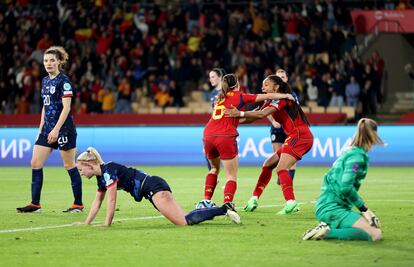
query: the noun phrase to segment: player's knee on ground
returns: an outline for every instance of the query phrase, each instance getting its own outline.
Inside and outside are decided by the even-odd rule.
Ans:
[[[371,237],[372,241],[378,241],[382,239],[382,231],[379,229],[375,228],[374,227],[370,233],[369,233]]]

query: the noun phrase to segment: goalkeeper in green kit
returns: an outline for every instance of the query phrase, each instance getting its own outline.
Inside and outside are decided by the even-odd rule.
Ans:
[[[367,173],[369,159],[367,153],[373,145],[383,144],[377,133],[377,124],[374,120],[363,118],[358,122],[357,131],[353,140],[349,148],[347,148],[335,162],[324,178],[320,196],[316,204],[315,212],[317,219],[321,222],[317,227],[307,230],[303,236],[303,240],[337,239],[346,240],[361,240],[376,241],[381,239],[382,235],[379,219],[372,211],[368,209],[365,203],[357,193]],[[361,212],[359,213],[352,210],[354,206]]]

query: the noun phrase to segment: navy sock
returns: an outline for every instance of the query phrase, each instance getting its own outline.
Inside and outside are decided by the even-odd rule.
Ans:
[[[295,169],[290,170],[288,171],[290,176],[292,178],[292,182],[293,181],[295,174]]]
[[[192,211],[185,216],[188,225],[191,225],[198,224],[204,221],[208,220],[212,220],[213,218],[217,216],[224,215],[228,212],[225,206],[221,206],[223,207],[217,207],[201,209],[197,209]]]
[[[40,203],[40,198],[43,181],[43,170],[42,168],[40,169],[32,169],[32,182],[31,186],[32,200],[31,204],[39,205]]]
[[[207,157],[205,157],[206,159],[207,165],[209,172],[211,170],[211,166],[209,160],[208,161]]]
[[[74,204],[79,205],[83,205],[82,202],[82,182],[80,174],[77,168],[78,167],[71,168],[73,169],[68,170],[68,174],[70,175],[72,188],[73,193],[75,200],[74,199]]]

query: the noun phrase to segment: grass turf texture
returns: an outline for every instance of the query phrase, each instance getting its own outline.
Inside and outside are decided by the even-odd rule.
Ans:
[[[322,167],[300,167],[295,178],[295,193],[303,209],[297,214],[282,217],[275,214],[283,204],[281,192],[273,179],[259,201],[259,208],[253,213],[245,213],[242,208],[250,196],[260,171],[259,167],[242,167],[239,171],[238,188],[235,199],[243,224],[235,225],[220,217],[196,226],[186,227],[176,227],[164,218],[141,219],[116,222],[109,228],[82,226],[71,226],[62,228],[4,233],[0,233],[0,266],[195,266],[385,266],[414,266],[413,206],[414,202],[414,168],[371,167],[367,178],[360,192],[370,208],[381,218],[385,239],[377,243],[354,241],[302,241],[301,236],[305,230],[318,224],[313,215],[313,201],[318,197],[323,175],[328,168]],[[17,214],[14,208],[30,203],[30,168],[0,167],[2,190],[0,197],[0,230],[61,225],[85,220],[87,213],[67,214],[60,212],[71,205],[72,197],[69,177],[63,168],[46,167],[42,196],[42,214]],[[206,167],[143,167],[145,171],[165,178],[172,188],[174,196],[186,211],[191,211],[203,195],[204,177],[206,173]],[[137,204],[128,193],[119,191],[115,219],[160,216],[147,200]],[[97,181],[83,179],[84,199],[87,211],[95,195]],[[222,204],[224,178],[221,174],[214,198],[215,203]],[[105,214],[106,202],[96,220],[102,222]]]

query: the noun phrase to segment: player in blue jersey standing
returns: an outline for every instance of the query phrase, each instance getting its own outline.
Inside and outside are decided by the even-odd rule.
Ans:
[[[202,200],[197,204],[196,208],[212,207],[216,205],[210,199],[212,194],[217,184],[217,180],[218,178],[216,174],[215,175],[215,170],[211,171],[211,166],[206,156],[207,165],[209,170],[209,172],[206,177],[204,191],[204,200]],[[222,79],[225,74],[224,69],[220,68],[213,68],[209,73],[209,81],[213,89],[211,92],[210,99],[212,110],[214,109],[215,102],[216,98],[220,93],[222,88],[221,83]]]
[[[271,123],[271,127],[270,132],[271,136],[272,148],[274,153],[263,163],[262,170],[260,174],[256,185],[253,191],[252,197],[249,200],[244,208],[245,211],[250,212],[254,211],[258,206],[258,200],[271,179],[273,169],[275,169],[278,163],[278,157],[276,152],[281,148],[287,137],[283,129],[279,123],[274,120],[272,116],[269,116],[268,119]],[[276,74],[283,82],[288,83],[288,77],[286,71],[282,69],[277,69]],[[296,164],[295,163],[289,171],[289,174],[293,181],[295,173]],[[298,99],[295,93],[292,93],[297,103],[299,103]]]
[[[41,95],[43,100],[43,105],[39,132],[33,150],[31,163],[32,171],[32,182],[31,186],[32,200],[30,204],[24,207],[17,208],[17,212],[24,213],[41,211],[40,198],[43,181],[43,167],[46,160],[54,149],[59,149],[63,161],[64,167],[67,170],[70,177],[74,198],[74,203],[67,209],[63,212],[82,212],[84,208],[82,201],[82,183],[80,175],[75,163],[76,143],[77,134],[73,119],[71,112],[71,101],[73,94],[73,89],[68,76],[62,73],[63,67],[68,60],[68,55],[64,48],[59,46],[53,46],[45,51],[43,58],[43,63],[48,75],[43,78]]]
[[[186,214],[175,200],[168,184],[163,178],[157,176],[153,176],[143,171],[127,167],[123,165],[113,162],[104,162],[97,150],[91,146],[85,151],[77,157],[79,169],[81,174],[89,179],[96,176],[98,189],[89,213],[84,223],[90,225],[99,211],[102,203],[106,195],[108,195],[106,217],[104,223],[100,226],[111,226],[116,208],[117,194],[117,190],[121,189],[129,193],[133,197],[136,202],[140,202],[144,198],[148,199],[158,211],[175,225],[194,225],[213,218],[217,216],[227,215],[233,223],[240,224],[240,217],[235,211],[233,206],[228,203],[218,207],[198,209]]]

